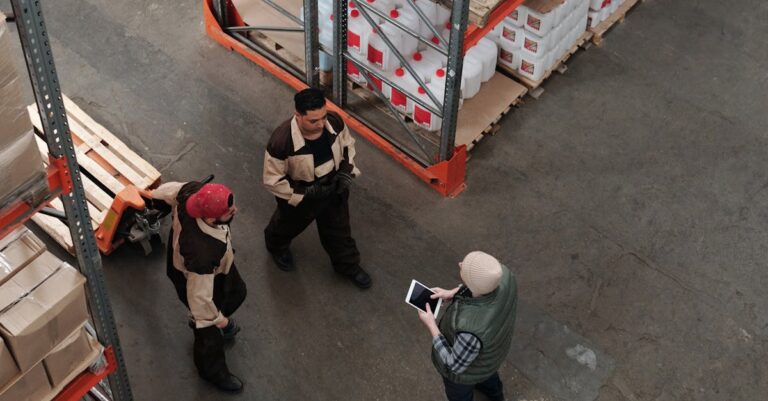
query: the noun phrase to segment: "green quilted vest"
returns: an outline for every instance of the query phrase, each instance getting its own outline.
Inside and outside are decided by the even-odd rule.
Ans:
[[[455,383],[471,385],[482,382],[498,370],[510,350],[516,315],[517,293],[516,279],[506,266],[502,265],[503,274],[498,288],[489,294],[476,298],[457,295],[445,311],[439,323],[440,330],[452,346],[457,333],[462,332],[472,333],[480,339],[482,346],[480,353],[467,370],[460,374],[455,374],[446,367],[433,347],[432,354],[432,361],[439,373],[449,380]]]

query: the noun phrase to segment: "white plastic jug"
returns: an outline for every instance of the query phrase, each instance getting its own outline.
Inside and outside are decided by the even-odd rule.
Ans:
[[[502,31],[501,35],[500,42],[504,41],[508,42],[513,46],[519,48],[522,46],[524,35],[524,29],[513,24],[512,24],[506,20],[502,24]]]
[[[394,2],[391,0],[360,0],[364,1],[373,7],[380,11],[386,15],[391,9],[395,8]],[[371,14],[373,13],[368,13]]]
[[[394,108],[404,113],[412,114],[413,108],[413,102],[407,95],[414,97],[419,86],[415,79],[403,68],[397,68],[392,76],[392,82],[396,84],[406,92],[403,92],[385,84],[384,89],[387,93],[389,99]]]
[[[475,96],[479,92],[482,82],[483,66],[481,62],[471,57],[464,56],[463,69],[462,75],[466,80],[464,96],[465,99],[470,99]]]
[[[481,77],[482,82],[485,82],[491,79],[495,73],[497,59],[498,57],[498,49],[495,43],[483,38],[465,54],[466,56],[475,57],[481,61],[483,66],[483,73]]]
[[[318,35],[318,40],[322,47],[333,53],[333,26],[329,18],[329,22],[320,23]],[[319,66],[320,70],[325,72],[333,70],[334,60],[333,55],[330,55],[323,51],[319,51]]]
[[[409,60],[411,66],[419,75],[427,83],[435,70],[442,67],[439,61],[431,58],[429,59],[425,58],[421,52],[414,52]]]
[[[503,22],[498,24],[484,37],[486,38],[493,41],[498,45],[500,45],[501,38],[503,31],[503,26],[504,26]]]
[[[424,59],[440,67],[445,67],[447,64],[447,57],[441,53],[431,48],[427,48],[427,49],[420,51]]]
[[[350,79],[355,82],[361,85],[365,85],[366,81],[362,74],[355,64],[351,61],[347,59],[347,74]],[[356,60],[362,63],[365,63],[365,60],[358,56],[354,53],[350,53]]]
[[[440,96],[444,96],[446,81],[446,73],[445,68],[441,68],[436,70],[432,77],[430,81],[430,85],[434,85],[439,86],[437,90],[444,94]],[[464,98],[464,94],[466,86],[466,78],[462,77],[460,88],[460,109],[462,105]]]
[[[536,57],[539,58],[549,51],[552,37],[549,35],[542,37],[530,31],[525,31],[523,36],[523,41],[521,49],[523,53],[526,53],[532,57]]]
[[[372,28],[364,18],[360,14],[358,10],[354,9],[350,12],[348,20],[347,45],[350,52],[355,52],[366,57],[368,45],[368,38],[371,32]]]
[[[430,131],[438,131],[441,127],[442,121],[440,117],[418,104],[414,104],[414,107],[412,115],[413,120],[416,125]],[[417,91],[418,98],[427,104],[435,106],[426,92],[425,88],[419,87],[418,86]],[[439,101],[441,96],[437,95]]]
[[[367,59],[371,65],[375,66],[385,71],[392,71],[399,66],[399,61],[392,51],[387,45],[378,33],[379,29],[383,31],[395,48],[403,48],[401,32],[395,27],[386,23],[372,29],[368,39]]]
[[[519,27],[523,27],[527,18],[528,8],[523,5],[520,5],[514,10],[505,18],[505,22],[513,25]]]
[[[555,25],[555,19],[556,17],[555,12],[551,11],[548,14],[540,13],[532,9],[528,9],[526,18],[525,29],[540,36],[546,36]]]
[[[591,0],[589,1],[590,5],[589,4],[590,9],[597,11],[601,10],[603,8],[605,1],[606,0]]]
[[[520,67],[521,62],[520,55],[520,49],[512,45],[511,42],[506,41],[502,41],[501,46],[499,52],[499,62],[503,64],[512,70],[517,71]]]
[[[402,12],[396,9],[389,10],[389,15],[391,19],[398,22],[408,28],[413,32],[419,34],[421,25],[419,17],[414,13]],[[400,29],[393,25],[400,32],[403,39],[403,47],[399,49],[403,55],[408,55],[414,53],[417,49],[420,41],[415,37]]]
[[[450,23],[450,20],[452,12],[451,9],[446,7],[441,4],[437,4],[437,12],[436,21],[433,26],[443,26],[447,23]]]
[[[437,17],[438,11],[437,12],[438,7],[437,4],[432,1],[428,0],[414,0],[414,3],[422,10],[425,15],[429,20],[433,26],[439,25]]]
[[[540,81],[549,67],[548,62],[551,61],[551,57],[547,54],[540,57],[534,57],[529,54],[521,53],[521,63],[518,72],[523,76],[533,81]]]

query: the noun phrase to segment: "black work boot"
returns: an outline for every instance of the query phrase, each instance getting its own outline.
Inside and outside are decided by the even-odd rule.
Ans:
[[[369,289],[372,285],[372,280],[370,275],[361,268],[360,268],[357,273],[348,276],[349,279],[358,287],[362,289]]]
[[[242,392],[243,386],[243,382],[239,378],[231,374],[215,379],[205,379],[222,391],[230,393],[238,393]]]
[[[295,266],[293,256],[290,250],[286,249],[285,251],[279,254],[271,253],[273,259],[277,265],[278,268],[284,271],[291,271],[295,270]]]
[[[234,340],[236,335],[240,332],[241,329],[239,325],[238,326],[233,318],[228,318],[229,322],[227,326],[222,329],[222,334],[224,341],[228,342]]]

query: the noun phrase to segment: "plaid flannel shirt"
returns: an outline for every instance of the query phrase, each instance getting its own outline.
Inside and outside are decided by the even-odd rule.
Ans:
[[[479,355],[482,345],[477,336],[467,332],[459,332],[456,336],[453,346],[450,345],[445,337],[441,334],[433,338],[432,343],[440,358],[447,368],[457,374],[463,373]]]

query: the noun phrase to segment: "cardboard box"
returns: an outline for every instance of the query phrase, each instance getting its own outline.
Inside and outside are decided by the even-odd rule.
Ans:
[[[544,14],[548,13],[565,2],[565,0],[526,0],[524,3],[525,6],[536,11]]]
[[[30,87],[26,75],[20,75],[16,68],[16,62],[22,55],[11,46],[11,37],[8,26],[4,19],[0,19],[0,207],[12,201],[30,184],[40,180],[45,180],[43,161],[35,141],[35,135],[23,100],[22,89]]]
[[[90,363],[89,358],[92,358],[93,351],[98,344],[86,331],[84,328],[81,328],[60,344],[44,359],[43,363],[51,385],[54,388],[60,384],[65,382],[67,378],[77,371],[86,363]]]
[[[46,249],[45,245],[41,240],[25,227],[21,227],[0,240],[0,285],[8,280],[31,261],[39,256]]]
[[[22,269],[12,278],[0,287],[0,333],[11,351],[20,370],[25,371],[39,361],[72,333],[83,326],[88,318],[84,286],[85,278],[73,267],[59,260],[48,252],[45,252]]]
[[[4,341],[0,337],[0,389],[1,389],[20,373],[20,372],[9,350],[6,346]]]
[[[0,394],[0,401],[40,401],[50,398],[50,394],[52,389],[42,363],[36,365],[12,385]]]

